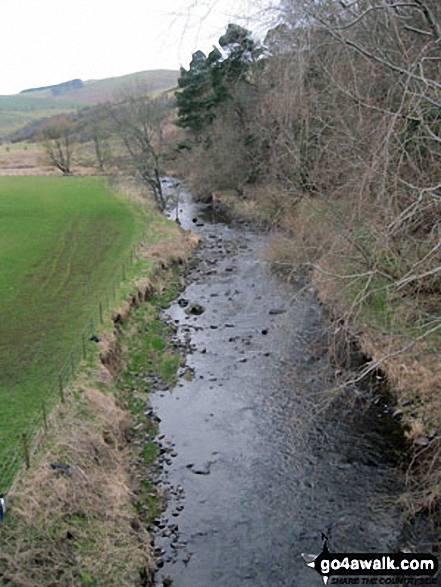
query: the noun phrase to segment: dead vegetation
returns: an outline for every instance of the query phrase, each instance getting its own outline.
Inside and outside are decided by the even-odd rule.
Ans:
[[[282,232],[273,238],[268,254],[274,266],[294,275],[299,266],[308,271],[322,301],[331,309],[336,321],[359,339],[364,353],[370,358],[359,377],[379,369],[387,373],[398,416],[407,430],[413,456],[408,475],[410,496],[407,501],[413,511],[434,506],[441,497],[441,414],[438,366],[441,349],[441,214],[440,152],[441,138],[441,6],[434,0],[412,0],[402,4],[371,0],[351,2],[283,0],[278,24],[267,34],[263,56],[248,65],[247,74],[229,88],[229,98],[216,113],[215,123],[206,130],[207,137],[195,136],[193,148],[185,155],[191,183],[207,187],[218,200],[227,188],[225,202],[253,218],[262,218]]]
[[[129,415],[118,407],[112,392],[112,382],[108,372],[102,367],[99,372],[89,373],[87,379],[77,382],[67,403],[61,407],[30,471],[19,478],[7,496],[11,518],[2,526],[2,546],[0,553],[2,583],[26,587],[57,585],[147,585],[143,578],[151,576],[152,562],[150,538],[146,529],[137,520],[134,489],[133,452],[127,442],[130,425]],[[51,469],[53,463],[68,464],[68,469]],[[95,388],[98,383],[109,391],[104,393]]]

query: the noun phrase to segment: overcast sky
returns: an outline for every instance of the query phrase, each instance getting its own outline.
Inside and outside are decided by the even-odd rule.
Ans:
[[[254,29],[253,15],[264,0],[0,0],[0,94],[12,94],[27,88],[55,84],[75,78],[98,79],[151,69],[177,69],[182,65],[186,68],[195,49],[210,50],[229,22],[236,22]]]

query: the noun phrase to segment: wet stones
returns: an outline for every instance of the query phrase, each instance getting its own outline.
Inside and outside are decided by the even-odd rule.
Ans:
[[[188,315],[198,316],[203,314],[205,312],[205,308],[201,304],[194,302],[186,306],[185,313]]]
[[[174,521],[184,509],[184,505],[185,493],[182,484],[172,485],[168,479],[167,470],[162,467],[156,469],[156,479],[154,484],[158,486],[159,491],[164,495],[167,504],[167,509],[158,517],[153,520],[149,529],[153,534],[154,553],[156,561],[156,571],[158,572],[164,568],[165,563],[173,563],[177,561],[179,556],[182,558],[188,558],[190,553],[185,551],[185,547],[187,540],[180,535],[178,524]],[[161,462],[171,465],[171,458],[179,456],[174,447],[173,439],[162,434],[152,440],[158,447],[159,451],[159,455],[156,463]]]
[[[160,529],[165,529],[166,526],[165,521],[164,521],[160,519],[156,519],[152,521],[153,525]]]
[[[209,475],[211,471],[211,467],[212,463],[211,461],[208,461],[204,463],[199,465],[197,464],[191,463],[187,465],[187,468],[191,470],[194,474],[199,475]]]

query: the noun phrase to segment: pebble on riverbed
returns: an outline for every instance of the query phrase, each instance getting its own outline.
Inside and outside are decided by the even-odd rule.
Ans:
[[[199,475],[209,475],[211,471],[211,467],[212,461],[208,461],[202,465],[198,465],[193,463],[187,465],[187,468],[191,470],[194,474]]]

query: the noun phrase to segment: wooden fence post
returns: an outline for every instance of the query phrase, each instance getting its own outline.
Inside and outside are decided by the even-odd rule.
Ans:
[[[27,438],[26,433],[22,433],[22,438],[24,454],[26,467],[28,470],[30,467],[30,459],[28,442]]]
[[[59,390],[61,402],[64,403],[65,401],[64,393],[62,376],[60,372],[58,377],[59,379]]]
[[[43,421],[46,434],[48,431],[47,414],[46,405],[44,401],[42,404]]]

